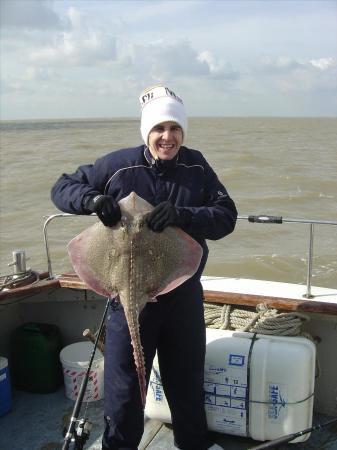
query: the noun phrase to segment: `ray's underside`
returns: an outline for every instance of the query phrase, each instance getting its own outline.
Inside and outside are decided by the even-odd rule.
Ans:
[[[133,348],[136,368],[138,374],[143,405],[145,405],[146,395],[145,367],[143,351],[140,339],[138,316],[148,301],[155,301],[156,296],[170,291],[177,287],[193,275],[198,268],[202,254],[202,247],[187,234],[178,228],[169,227],[160,233],[153,232],[146,225],[145,217],[154,208],[134,192],[119,202],[122,214],[122,220],[114,227],[106,227],[99,221],[71,240],[68,246],[69,256],[75,271],[84,282],[93,290],[99,294],[111,297],[118,296],[123,307],[130,332],[131,341]]]

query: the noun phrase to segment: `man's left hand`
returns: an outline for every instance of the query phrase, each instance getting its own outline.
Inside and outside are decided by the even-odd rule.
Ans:
[[[177,208],[168,201],[164,201],[155,207],[152,212],[148,215],[146,220],[149,228],[155,232],[161,232],[167,227],[171,225],[175,225],[177,226],[181,225],[180,221],[180,217]]]

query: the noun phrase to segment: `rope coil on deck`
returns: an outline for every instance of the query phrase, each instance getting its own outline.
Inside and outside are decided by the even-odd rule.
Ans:
[[[204,304],[204,314],[206,327],[219,329],[252,332],[261,334],[285,336],[297,336],[302,334],[301,328],[304,321],[308,321],[309,317],[303,314],[295,312],[284,313],[280,313],[275,309],[269,309],[266,305],[262,303],[256,306],[256,311],[240,308],[236,308],[229,304],[219,305],[208,303],[210,304]]]

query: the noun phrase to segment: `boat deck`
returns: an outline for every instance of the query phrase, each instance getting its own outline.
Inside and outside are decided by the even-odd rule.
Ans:
[[[326,412],[335,415],[336,363],[332,357],[331,349],[335,349],[337,314],[337,290],[312,287],[313,299],[303,298],[303,286],[252,280],[232,279],[216,277],[204,277],[203,281],[205,301],[217,303],[253,307],[262,302],[281,311],[298,311],[312,314],[310,331],[313,336],[318,336],[322,339],[318,349],[320,363],[322,368],[320,380],[316,387],[318,410],[324,406]],[[65,275],[56,279],[48,279],[47,274],[39,277],[39,282],[0,293],[0,305],[2,314],[0,344],[3,355],[8,355],[10,333],[24,321],[53,323],[61,328],[65,339],[64,345],[78,341],[84,329],[89,326],[94,330],[100,319],[105,303],[93,293],[86,290],[86,286],[73,274]],[[58,450],[62,448],[63,440],[62,432],[67,426],[75,403],[65,397],[64,386],[51,394],[34,394],[14,390],[12,410],[0,418],[0,450]],[[171,427],[149,418],[145,423],[145,432],[138,450],[173,450],[173,439]],[[337,424],[312,433],[309,439],[303,443],[281,445],[279,449],[337,450]],[[84,404],[80,417],[87,416],[93,424],[90,439],[85,445],[85,449],[96,450],[101,449],[101,440],[103,429],[103,400],[88,404],[86,414]],[[260,444],[259,442],[237,436],[214,433],[214,441],[226,450],[246,450]],[[329,416],[315,414],[314,424],[323,423],[329,420]],[[72,318],[74,313],[78,319],[75,324]]]
[[[65,397],[64,386],[50,394],[35,394],[14,390],[12,410],[0,418],[0,450],[58,450],[62,448],[63,440],[62,433],[64,429],[68,427],[68,421],[73,409],[74,402]],[[174,450],[173,439],[171,427],[155,420],[145,419],[145,430],[139,450]],[[312,433],[309,439],[303,443],[281,445],[278,449],[337,450],[337,424]],[[84,404],[80,417],[87,416],[93,424],[90,437],[84,448],[90,450],[100,450],[103,427],[103,400]],[[223,448],[229,450],[245,450],[262,443],[250,439],[235,436],[213,433],[214,441]],[[330,418],[322,415],[315,415],[314,423],[324,423]]]

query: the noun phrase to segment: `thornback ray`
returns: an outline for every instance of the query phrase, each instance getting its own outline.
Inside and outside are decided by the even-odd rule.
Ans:
[[[136,368],[138,375],[143,406],[145,406],[146,394],[145,362],[139,332],[139,314],[148,301],[156,301],[156,296],[173,290],[195,274],[199,266],[202,255],[202,247],[191,237],[179,228],[169,226],[162,233],[156,233],[149,229],[146,223],[146,215],[152,211],[153,206],[133,192],[118,202],[121,210],[122,220],[113,227],[106,227],[100,221],[89,227],[70,241],[68,245],[68,251],[71,262],[75,271],[89,288],[101,295],[111,297],[119,296],[129,328]]]

